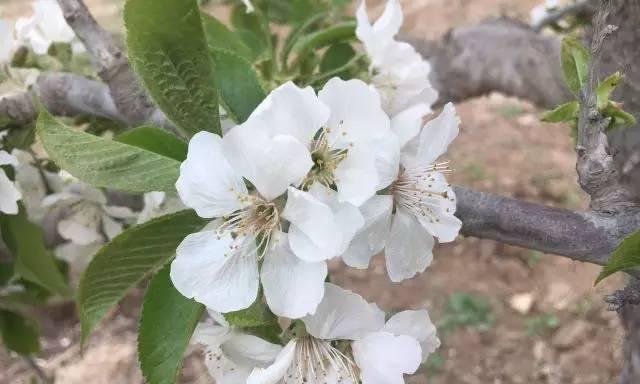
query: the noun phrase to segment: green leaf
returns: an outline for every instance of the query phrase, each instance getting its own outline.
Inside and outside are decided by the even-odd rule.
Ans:
[[[44,241],[44,234],[39,226],[30,222],[27,217],[24,208],[22,207],[17,215],[0,215],[1,232],[3,240],[15,256],[14,272],[19,276],[61,296],[71,296],[71,291],[56,264],[56,260],[53,255],[46,247]]]
[[[194,211],[188,210],[164,216],[126,230],[106,245],[96,254],[83,275],[80,284],[78,302],[81,321],[82,338],[83,342],[108,311],[145,277],[149,276],[174,257],[176,248],[187,235],[200,231],[208,221],[197,216]]]
[[[623,110],[621,105],[613,102],[609,101],[607,106],[602,110],[602,114],[607,117],[611,117],[611,121],[606,129],[610,130],[620,128],[625,128],[636,124],[636,120],[634,116]]]
[[[355,38],[355,33],[356,23],[352,21],[347,22],[342,22],[320,31],[312,33],[301,38],[296,42],[292,49],[293,53],[301,54],[327,46],[337,42]]]
[[[323,73],[333,71],[346,65],[356,56],[356,52],[350,44],[342,42],[340,42],[331,45],[324,54],[320,64],[320,72]]]
[[[234,328],[260,327],[278,324],[277,318],[262,301],[261,295],[258,295],[258,297],[254,303],[248,308],[238,311],[226,313],[224,315],[225,320]]]
[[[175,384],[177,380],[182,363],[183,357],[195,328],[204,310],[204,306],[181,295],[174,287],[170,279],[170,265],[166,265],[152,280],[145,295],[140,321],[138,341],[138,357],[141,369],[148,384]]]
[[[620,72],[616,72],[608,77],[598,85],[596,92],[597,94],[597,106],[599,110],[603,109],[609,104],[609,100],[611,95],[615,88],[621,84],[624,79],[624,74],[623,76]]]
[[[297,28],[293,28],[286,38],[282,49],[280,55],[280,60],[284,68],[286,68],[289,56],[290,53],[297,41],[306,33],[312,28],[316,26],[321,20],[328,15],[325,13],[317,13],[319,14],[312,15]]]
[[[104,187],[129,192],[174,191],[176,181],[179,175],[180,162],[175,160],[141,148],[99,137],[69,128],[51,116],[46,111],[42,111],[37,122],[37,131],[50,157],[59,167],[68,171],[81,180],[97,187]]]
[[[142,126],[126,131],[115,138],[116,141],[127,144],[150,151],[181,162],[186,159],[188,148],[188,144],[174,135],[162,129],[151,126]]]
[[[197,0],[128,0],[125,5],[124,14],[129,59],[151,97],[167,116],[179,127],[186,132],[194,134],[200,131],[209,131],[221,134],[218,107],[218,99],[211,62],[209,57]]]
[[[577,94],[579,93],[583,86],[587,77],[588,68],[588,64],[591,58],[589,51],[576,39],[572,37],[565,37],[562,42],[561,53],[561,62],[566,84],[570,90]]]
[[[236,33],[249,48],[252,54],[251,59],[255,61],[260,58],[269,57],[272,48],[271,37],[271,32],[262,12],[258,9],[248,14],[244,5],[239,5],[232,8],[231,21]]]
[[[632,269],[640,266],[640,230],[638,230],[626,237],[617,247],[610,256],[606,265],[601,271],[594,284],[594,286],[609,276],[617,272]]]
[[[221,98],[226,110],[236,122],[244,122],[265,97],[266,95],[251,64],[245,59],[229,51],[221,50],[213,50],[212,53],[215,63],[216,80],[219,86],[219,90]]]
[[[34,322],[16,313],[8,311],[0,310],[0,334],[5,347],[22,355],[29,355],[40,351],[39,332],[37,327]]]
[[[571,121],[577,118],[580,106],[580,104],[576,101],[566,103],[559,106],[553,110],[545,112],[542,116],[541,120],[544,122],[548,122],[552,123],[561,122]]]
[[[240,36],[231,31],[227,26],[214,17],[203,12],[201,15],[204,31],[207,41],[210,50],[225,50],[230,51],[248,60],[252,60],[252,54],[251,50],[242,40]]]

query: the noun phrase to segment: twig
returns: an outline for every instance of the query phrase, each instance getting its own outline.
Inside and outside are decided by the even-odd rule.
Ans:
[[[636,305],[640,304],[640,280],[634,278],[623,290],[616,290],[612,295],[607,295],[602,299],[608,304],[608,309],[611,311],[619,311],[627,305]]]
[[[53,380],[48,376],[45,373],[39,365],[34,361],[32,357],[28,356],[23,356],[23,359],[40,380],[42,383],[47,384],[53,384]]]

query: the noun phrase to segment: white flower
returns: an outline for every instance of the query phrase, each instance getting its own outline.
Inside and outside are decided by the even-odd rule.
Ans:
[[[108,205],[106,197],[102,191],[83,183],[75,183],[67,186],[60,192],[49,195],[44,198],[42,204],[46,207],[58,206],[66,208],[68,212],[65,218],[58,222],[57,229],[62,238],[78,245],[89,245],[97,242],[101,243],[107,240],[111,240],[123,230],[123,225],[120,221],[129,221],[135,218],[135,213],[126,207]]]
[[[217,384],[245,384],[248,377],[253,368],[268,366],[275,358],[282,348],[280,345],[273,344],[255,336],[245,334],[229,328],[227,324],[217,324],[211,318],[198,324],[191,339],[191,343],[203,345],[205,349],[205,364],[209,373],[215,380]]]
[[[434,236],[441,242],[450,242],[456,238],[461,226],[460,220],[455,217],[456,203],[454,192],[442,173],[449,170],[447,163],[436,163],[437,158],[442,155],[459,132],[459,119],[452,104],[448,103],[440,115],[426,124],[418,136],[408,140],[401,151],[401,167],[397,180],[391,185],[391,195],[377,195],[361,207],[365,220],[365,226],[354,238],[343,259],[348,265],[359,268],[366,268],[371,257],[385,248],[386,263],[389,276],[392,281],[398,282],[422,272],[430,265],[433,257]]]
[[[17,203],[23,196],[16,186],[13,181],[10,180],[1,166],[5,166],[10,165],[14,167],[18,165],[18,160],[16,157],[1,149],[1,143],[3,139],[8,133],[8,131],[0,132],[0,212],[7,214],[17,214],[19,210],[18,203]]]
[[[75,34],[72,29],[68,26],[64,18],[62,10],[55,0],[36,0],[32,5],[34,13],[32,17],[28,18],[19,18],[16,22],[15,26],[18,40],[28,43],[37,54],[46,54],[51,44],[56,42],[65,43],[70,43],[75,39]]]
[[[432,324],[426,311],[407,311],[396,314],[385,325],[383,312],[374,304],[369,304],[358,295],[326,282],[325,295],[315,314],[302,318],[308,334],[295,336],[277,356],[273,364],[266,368],[255,368],[248,379],[246,384],[285,384],[289,383],[326,384],[348,383],[353,384],[404,383],[403,374],[413,374],[420,365],[440,344]]]
[[[3,20],[0,20],[0,64],[10,62],[17,47],[17,42],[15,38],[13,28],[10,24]]]
[[[154,218],[177,212],[186,208],[175,194],[170,194],[168,195],[164,192],[150,192],[144,194],[143,199],[144,205],[138,216],[136,223],[141,224],[146,222]]]
[[[327,119],[328,110],[318,99],[311,88],[300,89],[289,83],[271,93],[245,123],[230,130],[224,139],[210,133],[200,132],[191,139],[186,161],[182,165],[176,187],[183,202],[205,218],[222,218],[201,232],[189,235],[178,248],[171,269],[171,278],[176,288],[185,296],[194,299],[219,312],[228,312],[247,308],[256,300],[260,278],[268,305],[275,314],[292,318],[301,317],[313,311],[322,298],[327,268],[326,263],[306,263],[292,254],[286,234],[282,233],[281,213],[283,201],[279,198],[290,185],[300,184],[313,164],[306,145]],[[243,179],[248,179],[255,188],[255,192],[250,192]],[[261,274],[258,270],[259,260],[263,260]]]
[[[8,214],[17,214],[19,209],[17,202],[22,198],[22,194],[1,168],[0,169],[0,212]],[[17,166],[18,164],[17,159],[6,151],[0,150],[0,166],[8,165]]]
[[[362,82],[332,79],[318,95],[309,87],[302,89],[289,82],[276,89],[262,102],[245,123],[231,129],[223,138],[207,132],[197,133],[190,142],[187,160],[183,163],[176,187],[183,202],[205,218],[223,218],[222,222],[202,232],[188,236],[179,247],[171,271],[172,282],[182,294],[220,312],[236,311],[250,306],[256,299],[260,278],[268,305],[276,315],[297,318],[313,312],[323,296],[323,282],[327,272],[326,259],[337,256],[345,249],[350,239],[364,222],[360,214],[350,203],[365,201],[374,194],[385,176],[387,185],[393,180],[385,157],[399,157],[399,148],[386,116],[380,108],[379,95]],[[282,232],[282,218],[291,221],[288,236]],[[250,192],[243,179],[247,179],[256,190]],[[262,272],[258,272],[258,261],[263,259]],[[288,189],[288,200],[284,208],[284,193]],[[378,141],[392,144],[375,147]],[[338,188],[335,193],[326,187]],[[310,189],[305,191],[290,186]]]
[[[549,12],[555,9],[559,6],[559,0],[546,0],[544,4],[537,5],[531,10],[530,15],[530,24],[534,25],[538,24],[548,16]]]
[[[437,92],[433,88],[429,80],[431,69],[429,62],[424,59],[410,44],[394,40],[403,22],[403,13],[398,0],[389,0],[381,17],[372,25],[368,18],[365,1],[362,2],[356,13],[357,21],[356,35],[363,44],[371,61],[372,73],[372,83],[382,95],[384,110],[392,117],[409,108],[420,104],[430,112],[430,107],[437,99]]]
[[[255,9],[251,1],[249,0],[242,0],[246,8],[246,12],[249,13],[254,12]]]

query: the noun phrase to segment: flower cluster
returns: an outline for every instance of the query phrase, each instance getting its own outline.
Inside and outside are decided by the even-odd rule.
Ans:
[[[13,28],[4,21],[0,20],[0,63],[10,62],[16,50],[21,46],[26,46],[31,48],[36,54],[41,55],[46,54],[53,43],[71,43],[75,52],[84,51],[84,46],[78,41],[74,32],[67,24],[64,18],[62,10],[55,0],[37,0],[32,3],[33,11],[33,16],[26,18],[19,18],[16,22]]]
[[[384,251],[389,278],[396,283],[422,272],[431,264],[434,243],[454,241],[462,224],[454,215],[456,207],[455,193],[443,175],[450,170],[447,162],[438,161],[459,131],[459,119],[452,104],[447,104],[441,114],[424,124],[438,95],[429,82],[430,65],[409,44],[395,40],[404,18],[398,0],[389,0],[381,17],[373,25],[369,22],[364,1],[357,11],[357,33],[371,61],[367,80],[331,78],[319,92],[288,82],[273,90],[246,121],[225,131],[223,136],[201,131],[191,139],[186,160],[182,164],[176,188],[183,203],[211,222],[202,231],[187,236],[178,248],[170,269],[172,282],[180,293],[201,303],[216,314],[244,310],[263,298],[273,314],[305,324],[283,349],[229,328],[221,317],[200,327],[194,340],[206,345],[209,370],[220,383],[346,383],[403,382],[403,374],[412,373],[440,343],[426,311],[404,311],[385,322],[383,312],[354,294],[326,282],[328,259],[340,258],[351,267],[367,268],[371,257]]]

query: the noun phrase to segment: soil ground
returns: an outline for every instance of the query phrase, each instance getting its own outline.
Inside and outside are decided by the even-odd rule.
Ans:
[[[377,257],[367,271],[354,270],[336,262],[330,266],[335,283],[355,290],[387,310],[396,311],[411,308],[427,308],[440,329],[444,346],[411,381],[417,383],[444,384],[590,384],[613,383],[621,366],[622,335],[617,316],[607,311],[601,297],[623,284],[618,276],[593,289],[593,282],[600,268],[551,255],[547,255],[486,240],[461,238],[455,242],[437,248],[433,265],[422,275],[398,285],[387,280],[383,259]],[[585,208],[588,200],[576,184],[575,159],[568,127],[539,123],[540,111],[526,103],[496,94],[460,104],[458,108],[462,119],[462,129],[448,156],[457,171],[448,177],[453,183],[537,202],[572,208]],[[79,328],[72,304],[53,305],[43,312],[44,350],[34,361],[59,384],[142,383],[135,356],[135,331],[141,297],[137,290],[114,311],[92,338],[84,354],[80,355],[78,343]],[[506,14],[526,20],[529,11],[538,1],[476,0],[403,0],[406,15],[405,33],[419,37],[437,38],[453,27],[474,23],[486,17]],[[23,360],[0,351],[0,383],[29,383],[35,372]],[[98,19],[112,30],[118,30],[121,5],[118,1],[87,0]],[[196,352],[189,356],[181,382],[190,384],[211,383]],[[30,13],[27,0],[0,0],[0,17],[11,19]],[[382,1],[369,1],[380,10]]]

